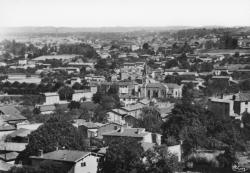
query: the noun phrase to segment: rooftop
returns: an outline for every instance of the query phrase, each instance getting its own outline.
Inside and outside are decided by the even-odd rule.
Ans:
[[[6,121],[22,120],[26,120],[26,117],[22,116],[20,112],[15,106],[11,105],[7,106],[1,106],[0,108],[1,116],[0,114],[1,119],[2,119]]]
[[[120,129],[119,130],[114,132],[109,132],[102,135],[105,136],[110,136],[125,137],[136,137],[140,138],[144,137],[144,136],[149,134],[149,132],[146,132],[144,128],[124,128],[124,127]]]
[[[57,150],[55,151],[43,154],[43,156],[32,156],[29,158],[36,159],[51,160],[58,161],[71,162],[75,163],[79,161],[81,159],[91,154],[90,152],[79,151],[73,150]]]

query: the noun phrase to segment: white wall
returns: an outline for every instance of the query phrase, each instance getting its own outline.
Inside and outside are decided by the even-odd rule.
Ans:
[[[82,160],[76,163],[74,169],[74,173],[95,173],[97,172],[98,164],[97,159],[99,159],[99,157],[91,155],[88,156]],[[87,165],[83,167],[82,168],[81,163],[85,162],[86,164]]]
[[[60,102],[59,95],[57,96],[49,96],[45,98],[45,103],[43,104],[50,105],[56,104]]]

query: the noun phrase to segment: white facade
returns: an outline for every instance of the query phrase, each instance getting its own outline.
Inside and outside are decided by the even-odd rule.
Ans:
[[[78,92],[73,94],[72,96],[72,100],[75,101],[79,102],[80,101],[84,98],[86,98],[86,100],[91,100],[93,96],[94,93],[90,92],[86,92],[82,91],[84,92]]]
[[[60,99],[58,94],[56,93],[45,93],[45,101],[44,105],[48,105],[59,104],[60,103]]]
[[[97,173],[99,157],[98,156],[90,155],[89,155],[84,158],[78,161],[75,165],[70,172],[71,173]]]

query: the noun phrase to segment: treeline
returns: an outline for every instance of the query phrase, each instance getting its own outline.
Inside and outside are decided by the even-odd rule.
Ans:
[[[83,55],[84,57],[88,57],[89,59],[96,58],[96,60],[99,56],[96,52],[94,48],[91,46],[87,44],[82,43],[80,44],[61,44],[59,50],[59,54],[72,54]]]
[[[30,94],[34,95],[46,92],[54,92],[58,90],[58,89],[63,85],[59,83],[53,84],[36,84],[32,83],[30,84],[23,82],[25,83],[20,83],[16,81],[17,82],[12,83],[8,82],[2,83],[1,81],[0,85],[0,89],[3,93],[7,93],[11,95],[23,95]]]

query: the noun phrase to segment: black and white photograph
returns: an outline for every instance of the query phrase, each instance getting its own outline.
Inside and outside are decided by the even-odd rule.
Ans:
[[[250,173],[250,0],[0,0],[0,173]]]

